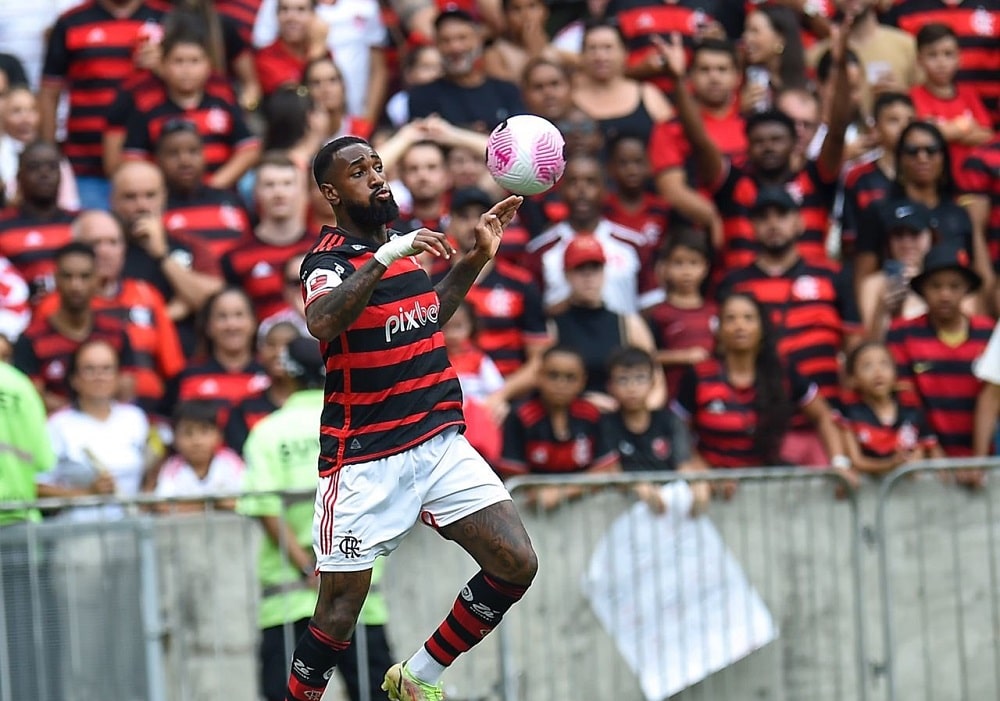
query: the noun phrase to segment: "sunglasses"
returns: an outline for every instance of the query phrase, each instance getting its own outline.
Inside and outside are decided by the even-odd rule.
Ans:
[[[902,148],[902,153],[907,156],[917,156],[923,153],[930,157],[938,155],[942,152],[942,148],[938,145],[917,146],[911,145],[904,145]]]

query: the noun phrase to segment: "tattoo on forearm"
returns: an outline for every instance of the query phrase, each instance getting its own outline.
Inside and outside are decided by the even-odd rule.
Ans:
[[[439,322],[442,327],[455,312],[482,270],[483,265],[466,256],[453,267],[446,276],[435,288],[440,303]]]
[[[321,341],[331,341],[347,329],[349,325],[359,317],[367,304],[377,284],[386,270],[379,262],[372,258],[337,287],[310,305],[306,311],[307,321],[311,332]]]

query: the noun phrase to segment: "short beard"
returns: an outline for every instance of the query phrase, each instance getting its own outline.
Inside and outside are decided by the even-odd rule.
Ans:
[[[793,238],[782,243],[770,244],[759,244],[762,250],[769,255],[776,257],[780,257],[785,255],[797,245],[797,239]]]
[[[399,217],[399,208],[393,197],[384,202],[374,199],[368,203],[345,201],[344,206],[345,211],[351,221],[361,229],[374,230],[392,223]]]

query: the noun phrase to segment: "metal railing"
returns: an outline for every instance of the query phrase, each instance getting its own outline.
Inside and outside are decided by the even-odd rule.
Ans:
[[[712,472],[706,479],[716,485],[735,480],[736,492],[730,500],[715,499],[700,518],[689,515],[688,477],[665,473],[594,477],[520,478],[508,484],[540,558],[537,581],[497,630],[444,676],[449,701],[567,701],[660,699],[734,701],[756,698],[784,701],[969,701],[1000,697],[1000,540],[996,487],[970,492],[938,477],[964,467],[1000,470],[1000,460],[917,463],[852,493],[839,473],[777,468]],[[196,513],[158,514],[169,501],[95,499],[41,502],[50,511],[111,502],[125,506],[125,517],[112,520],[70,520],[63,516],[0,528],[0,701],[113,698],[117,701],[186,701],[201,698],[259,698],[257,613],[261,592],[255,563],[262,532],[254,519],[206,507]],[[412,653],[449,612],[457,591],[479,569],[468,555],[427,528],[417,527],[388,561],[381,587],[389,606],[388,636],[397,659]],[[533,493],[545,486],[571,486],[585,493],[546,510],[533,507]],[[633,492],[638,481],[657,482],[669,507],[658,517]],[[313,494],[281,493],[285,506]],[[24,508],[25,504],[0,504],[0,512]]]

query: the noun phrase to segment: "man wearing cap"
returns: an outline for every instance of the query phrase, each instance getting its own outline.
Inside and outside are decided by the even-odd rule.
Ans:
[[[316,605],[318,584],[312,547],[313,492],[304,497],[282,501],[278,495],[244,496],[237,506],[241,513],[259,518],[266,533],[258,555],[258,573],[262,589],[258,618],[261,630],[260,671],[263,695],[269,701],[283,701],[285,697],[288,661],[293,651],[285,648],[285,626],[292,627],[291,640],[297,640],[306,629]],[[323,407],[324,363],[317,342],[311,338],[297,338],[283,351],[282,361],[296,388],[282,407],[263,419],[251,430],[244,447],[246,492],[306,491],[315,489],[317,478],[316,467],[320,450],[316,428]],[[369,688],[372,699],[387,698],[377,691],[382,681],[382,670],[392,665],[385,630],[388,614],[385,602],[377,588],[385,560],[380,560],[374,570],[371,589],[360,614],[367,644]],[[339,666],[352,701],[361,700],[357,656],[344,655]]]
[[[478,344],[491,358],[505,378],[504,387],[486,400],[497,420],[502,420],[511,401],[524,396],[534,388],[542,354],[552,341],[543,310],[541,298],[529,272],[497,256],[487,263],[465,297],[476,316]],[[456,189],[452,194],[450,212],[446,233],[464,255],[475,247],[475,227],[481,215],[492,207],[493,199],[483,190],[474,187]]]
[[[979,289],[982,283],[980,276],[970,268],[968,253],[949,242],[933,247],[924,259],[922,272],[911,281],[911,286],[927,303],[928,313],[914,319],[895,321],[888,334],[887,343],[896,362],[901,387],[912,392],[923,405],[931,428],[938,436],[943,450],[950,457],[967,457],[973,455],[974,412],[982,383],[973,373],[973,362],[983,354],[994,325],[993,320],[984,316],[969,316],[963,313],[961,303],[964,296]],[[977,486],[982,484],[982,473],[966,471],[955,475],[964,485]]]
[[[757,246],[756,258],[750,265],[730,271],[720,285],[720,300],[731,293],[746,293],[758,299],[771,314],[770,321],[776,333],[779,355],[803,377],[816,384],[822,396],[828,401],[837,400],[840,391],[838,354],[855,343],[860,327],[851,287],[834,264],[807,261],[800,253],[797,246],[805,226],[799,206],[783,186],[761,188],[748,212]],[[844,456],[826,456],[816,434],[801,417],[796,417],[783,445],[782,457],[792,464],[819,465]]]
[[[485,73],[482,58],[484,46],[483,27],[467,11],[454,8],[441,12],[435,21],[435,43],[442,57],[445,75],[428,84],[412,87],[409,92],[410,119],[425,117],[436,113],[452,124],[487,133],[508,117],[525,112],[519,88],[511,83],[490,78]]]

